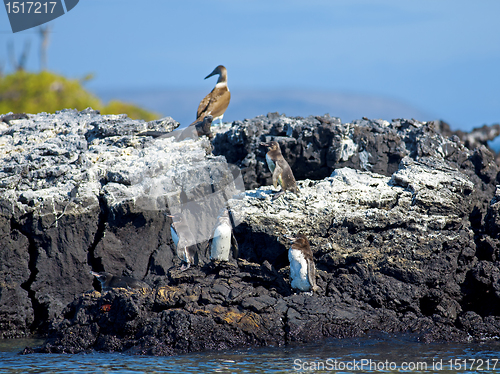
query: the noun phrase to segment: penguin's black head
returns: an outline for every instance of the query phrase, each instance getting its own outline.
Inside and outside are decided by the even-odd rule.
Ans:
[[[300,233],[298,233],[295,237],[289,236],[286,237],[294,244],[300,247],[309,247],[309,242],[307,238],[304,234]]]
[[[224,209],[224,210],[217,218],[218,223],[220,224],[224,222],[231,224],[229,213],[230,212],[226,209]]]
[[[269,147],[267,148],[271,151],[278,150],[280,151],[280,147],[277,141],[271,141],[267,143],[260,143],[261,146]]]

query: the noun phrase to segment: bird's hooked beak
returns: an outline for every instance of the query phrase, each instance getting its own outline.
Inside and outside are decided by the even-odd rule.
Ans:
[[[99,278],[101,275],[100,274],[93,271],[90,271],[90,274],[94,276]]]
[[[294,242],[298,239],[296,237],[289,235],[285,235],[283,236],[292,242]]]
[[[269,148],[271,146],[270,143],[266,143],[262,142],[259,144],[262,146],[268,147]]]

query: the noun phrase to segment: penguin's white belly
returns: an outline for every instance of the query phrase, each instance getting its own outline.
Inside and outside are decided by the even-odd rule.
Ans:
[[[174,228],[172,226],[171,228],[171,236],[174,243],[176,247],[178,246],[179,238]]]
[[[177,255],[182,261],[187,262],[189,263],[189,259],[186,250],[185,240],[184,240],[180,242],[180,239],[176,231],[172,226],[171,229],[171,236],[174,243],[176,247],[176,251]]]
[[[229,256],[231,245],[231,229],[228,225],[222,224],[224,225],[220,225],[215,229],[211,247],[210,257],[212,260],[225,261],[229,261]]]
[[[290,248],[288,253],[290,265],[290,270],[291,284],[292,288],[297,289],[303,291],[311,291],[311,286],[308,279],[307,268],[307,261],[301,251],[296,249]]]
[[[266,155],[266,161],[269,168],[272,174],[273,173],[274,173],[275,168],[275,164],[267,154]]]

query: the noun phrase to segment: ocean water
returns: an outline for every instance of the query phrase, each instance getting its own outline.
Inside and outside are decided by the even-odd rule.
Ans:
[[[114,353],[68,354],[40,354],[20,355],[19,352],[26,346],[33,346],[41,342],[32,340],[0,340],[0,373],[191,373],[215,372],[222,373],[282,373],[305,372],[366,373],[386,372],[391,373],[403,372],[440,373],[500,373],[500,342],[492,341],[481,343],[458,344],[454,343],[437,343],[427,344],[419,342],[415,337],[406,335],[375,334],[368,337],[336,340],[329,339],[313,344],[231,350],[216,352],[203,352],[164,357],[139,356]]]
[[[489,147],[494,151],[497,153],[500,152],[500,136],[493,140],[488,142]]]

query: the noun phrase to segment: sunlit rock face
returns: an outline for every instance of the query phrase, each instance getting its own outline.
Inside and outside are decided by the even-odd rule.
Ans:
[[[210,153],[211,145],[206,137],[176,142],[175,137],[153,138],[136,135],[147,130],[172,132],[179,124],[170,118],[149,122],[131,120],[124,115],[102,115],[90,109],[82,111],[67,110],[52,114],[29,115],[27,119],[14,120],[4,128],[0,137],[0,194],[3,255],[5,259],[0,270],[1,288],[0,307],[4,309],[8,321],[23,332],[3,332],[4,336],[30,333],[28,327],[36,327],[57,315],[74,296],[93,288],[91,270],[130,275],[140,279],[149,276],[164,275],[169,268],[179,263],[170,239],[170,214],[181,213],[188,219],[195,233],[195,245],[209,240],[213,225],[225,202],[235,191],[234,174],[223,156],[214,157]],[[205,253],[199,253],[201,263],[206,259]]]
[[[119,351],[163,355],[190,351],[311,341],[327,337],[359,336],[368,331],[413,332],[426,341],[488,339],[500,335],[500,260],[498,167],[491,152],[483,145],[469,150],[456,135],[441,133],[442,123],[410,120],[362,120],[346,123],[329,116],[294,118],[271,114],[215,128],[213,144],[205,137],[175,140],[176,122],[168,118],[151,122],[133,121],[121,115],[103,116],[92,110],[28,115],[1,127],[0,222],[1,257],[0,268],[0,331],[4,338],[31,334],[35,328],[49,336],[40,352]],[[318,290],[311,294],[294,292],[290,286],[288,257],[289,241],[284,237],[300,232],[308,236],[316,265]],[[266,149],[259,143],[276,140],[295,175],[300,194],[286,193],[276,199],[265,157]],[[210,262],[208,241],[221,210],[228,209],[239,249],[239,258],[224,262]],[[198,262],[183,272],[171,234],[172,214],[182,215],[192,231]],[[89,270],[133,277],[152,286],[146,290],[116,289],[103,292]],[[140,136],[144,131],[165,132],[165,137]]]

